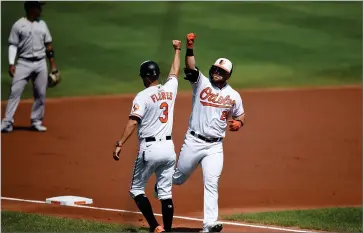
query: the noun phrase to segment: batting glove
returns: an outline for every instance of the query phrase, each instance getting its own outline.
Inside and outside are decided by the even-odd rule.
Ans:
[[[230,131],[238,131],[243,125],[242,121],[240,120],[229,120],[228,122],[230,123],[229,128]]]
[[[192,49],[194,44],[194,39],[195,41],[196,35],[194,33],[191,33],[187,34],[187,48],[188,48]]]

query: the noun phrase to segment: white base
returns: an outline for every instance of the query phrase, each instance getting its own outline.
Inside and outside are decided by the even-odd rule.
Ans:
[[[67,206],[78,205],[93,204],[93,200],[89,198],[74,196],[60,196],[56,197],[47,198],[45,203],[52,204],[65,205]]]

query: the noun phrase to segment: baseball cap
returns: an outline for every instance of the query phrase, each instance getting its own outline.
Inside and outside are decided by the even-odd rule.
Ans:
[[[228,73],[232,73],[231,72],[233,68],[233,65],[231,61],[229,59],[225,58],[219,58],[215,61],[214,66],[215,66],[220,68],[228,72]]]
[[[35,1],[25,1],[24,4],[24,8],[26,9],[35,8],[42,7],[40,6],[45,5],[45,2]]]

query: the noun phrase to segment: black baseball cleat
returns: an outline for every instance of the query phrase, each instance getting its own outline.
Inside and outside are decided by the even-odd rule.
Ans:
[[[223,225],[221,224],[215,224],[212,228],[211,226],[210,232],[221,232],[223,228]]]

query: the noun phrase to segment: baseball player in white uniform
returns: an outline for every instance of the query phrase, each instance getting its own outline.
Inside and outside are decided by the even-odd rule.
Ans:
[[[13,130],[14,116],[24,89],[29,80],[32,79],[33,83],[34,101],[31,114],[31,123],[32,129],[42,132],[48,130],[42,123],[44,115],[46,92],[48,81],[48,76],[47,65],[45,57],[48,57],[51,68],[54,73],[58,72],[54,58],[54,53],[52,45],[52,37],[45,21],[40,19],[43,3],[36,1],[28,1],[23,4],[26,12],[26,17],[23,17],[16,21],[12,27],[9,38],[9,73],[12,78],[12,83],[11,90],[5,112],[5,117],[2,122],[2,132],[10,132]],[[16,56],[18,56],[17,64],[15,65]]]
[[[225,131],[227,127],[227,120],[230,124],[228,128],[232,131],[237,131],[244,125],[245,115],[241,97],[239,93],[232,88],[226,81],[230,78],[233,68],[231,61],[225,58],[219,58],[211,67],[209,73],[209,78],[205,77],[198,69],[195,64],[195,58],[193,52],[193,47],[195,36],[194,32],[187,35],[187,50],[185,60],[186,67],[184,71],[186,75],[185,79],[189,80],[192,86],[193,92],[192,112],[190,117],[188,130],[178,160],[177,167],[173,176],[173,184],[180,185],[184,183],[199,164],[200,164],[203,171],[204,191],[204,213],[203,232],[221,232],[223,225],[217,222],[218,218],[218,185],[223,166],[223,147],[222,143],[225,136]]]
[[[139,140],[139,149],[134,168],[130,191],[131,196],[149,224],[151,232],[171,232],[174,209],[172,198],[172,180],[176,159],[176,155],[172,138],[172,133],[174,113],[174,107],[177,94],[178,82],[177,78],[180,70],[180,50],[181,42],[174,39],[173,44],[175,51],[173,63],[168,77],[168,81],[163,85],[159,84],[160,69],[156,63],[152,61],[143,62],[140,67],[140,74],[144,83],[145,89],[137,94],[134,100],[128,122],[125,128],[121,140],[116,143],[116,148],[113,156],[115,160],[119,160],[119,154],[126,141],[137,127],[137,133]],[[164,227],[162,227],[155,219],[151,205],[145,194],[145,187],[149,177],[154,173],[156,174],[158,198],[161,202]]]

